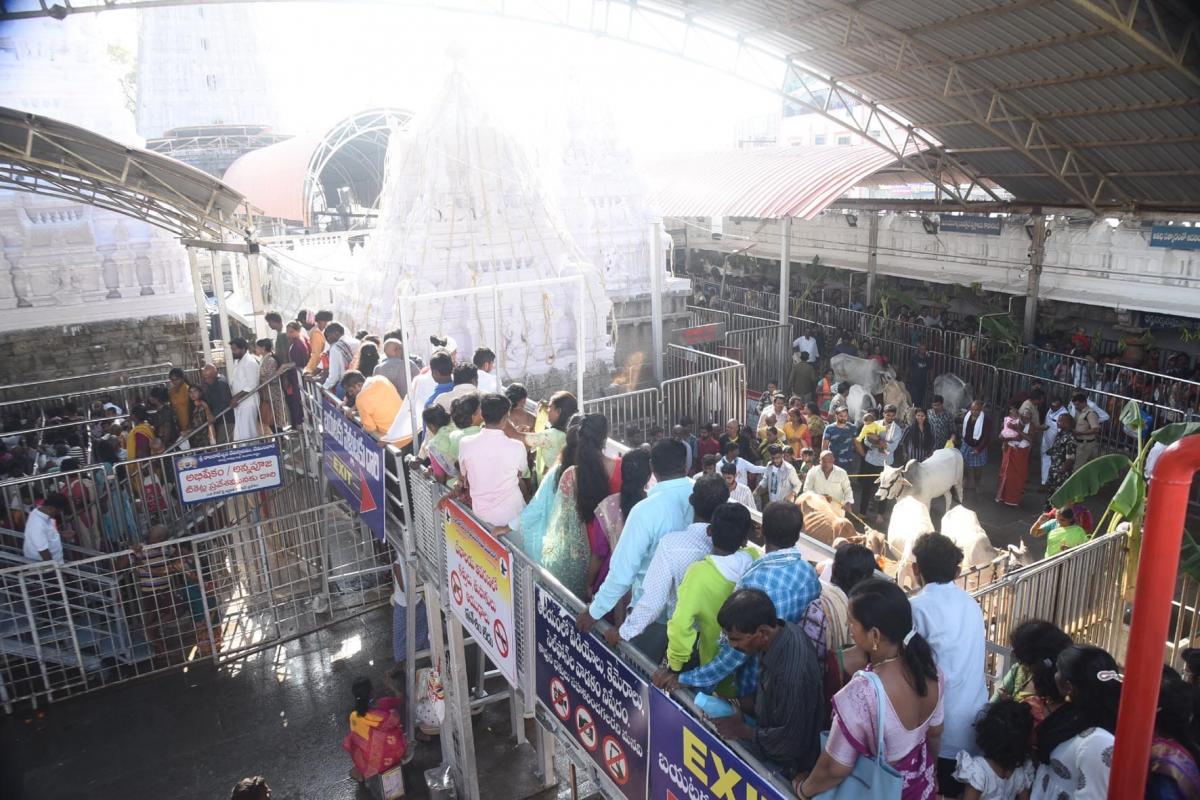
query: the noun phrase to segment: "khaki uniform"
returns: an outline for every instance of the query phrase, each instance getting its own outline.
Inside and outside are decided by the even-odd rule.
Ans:
[[[1099,455],[1099,448],[1098,437],[1100,430],[1099,416],[1088,406],[1085,410],[1076,414],[1074,432],[1077,443],[1076,455],[1074,464],[1077,469]]]

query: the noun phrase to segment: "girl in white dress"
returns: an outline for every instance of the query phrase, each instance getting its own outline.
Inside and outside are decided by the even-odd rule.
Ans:
[[[984,708],[974,725],[976,743],[982,755],[974,756],[966,751],[959,751],[954,778],[966,785],[962,800],[1015,800],[1028,797],[1034,780],[1035,768],[1031,760],[1031,736],[1033,729],[1033,715],[1028,704],[1006,699],[993,702]]]
[[[1057,659],[1056,681],[1066,701],[1043,721],[1037,732],[1036,755],[1038,765],[1031,800],[1105,800],[1107,796],[1121,686],[1121,676],[1112,655],[1097,647],[1073,645],[1062,652]]]

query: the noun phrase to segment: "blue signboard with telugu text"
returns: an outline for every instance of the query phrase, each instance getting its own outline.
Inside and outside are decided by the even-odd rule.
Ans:
[[[538,700],[551,712],[564,730],[587,752],[603,774],[630,800],[643,800],[647,795],[647,772],[649,740],[649,685],[625,665],[590,634],[577,630],[574,616],[552,596],[540,587],[535,587],[536,651],[536,679]]]
[[[323,467],[325,476],[333,487],[351,506],[380,541],[385,539],[385,465],[383,448],[373,437],[347,418],[340,407],[326,396],[323,400],[322,411],[323,443]]]
[[[1151,229],[1149,246],[1154,247],[1193,250],[1200,249],[1200,226],[1187,226],[1153,225]]]
[[[961,233],[1000,236],[1002,231],[1002,218],[971,215],[948,215],[942,214],[939,219],[939,231]]]
[[[211,501],[245,493],[276,488],[282,485],[282,472],[278,442],[270,442],[239,446],[227,450],[186,453],[175,458],[176,482],[182,503],[189,504]]]
[[[650,746],[650,800],[720,800],[727,798],[762,800],[785,800],[786,796],[773,787],[700,721],[690,715],[661,691],[654,689],[651,693],[650,706],[653,722]]]

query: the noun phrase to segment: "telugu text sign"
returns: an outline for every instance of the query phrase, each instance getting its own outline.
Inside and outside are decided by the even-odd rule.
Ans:
[[[385,492],[384,471],[385,467],[383,450],[379,442],[348,419],[338,404],[325,396],[322,404],[323,458],[324,472],[331,485],[351,506],[379,540],[385,539],[385,514],[384,510]]]
[[[720,800],[724,798],[753,798],[757,800],[785,800],[786,795],[777,790],[707,728],[704,723],[691,716],[661,691],[654,688],[651,692],[650,705],[653,721],[650,751],[649,797],[653,800]]]
[[[647,751],[649,746],[649,687],[639,676],[627,667],[590,634],[578,631],[573,615],[552,596],[536,586],[536,678],[538,699],[562,722],[563,729],[583,747],[611,782],[630,800],[646,798]]]
[[[511,684],[517,685],[511,554],[455,501],[445,504],[446,574],[450,588],[451,610]]]
[[[969,215],[953,216],[942,214],[939,221],[939,232],[948,232],[999,236],[1002,232],[1002,220],[998,217],[974,216]]]
[[[1154,247],[1195,250],[1200,248],[1200,226],[1186,226],[1152,225],[1149,246]]]
[[[278,444],[273,441],[214,452],[201,452],[179,456],[174,460],[181,502],[187,504],[209,501],[244,493],[276,488],[282,485],[281,459]]]

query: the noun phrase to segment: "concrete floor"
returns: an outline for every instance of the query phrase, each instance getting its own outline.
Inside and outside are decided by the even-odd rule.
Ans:
[[[9,800],[63,800],[86,797],[101,800],[147,797],[175,800],[219,800],[243,777],[259,774],[266,776],[276,800],[366,800],[370,795],[347,776],[350,760],[340,747],[351,705],[350,682],[359,675],[381,676],[391,662],[391,611],[381,609],[269,650],[237,664],[216,667],[209,664],[67,700],[36,712],[24,708],[0,720],[0,796]],[[487,796],[503,800],[556,795],[553,789],[539,794],[533,774],[533,750],[528,744],[518,748],[511,736],[506,704],[496,704],[475,719],[475,730],[481,783],[495,788]],[[442,760],[437,740],[419,745],[414,760],[404,768],[408,798],[428,797],[422,773]],[[362,648],[351,654],[355,640]]]
[[[340,748],[351,703],[349,684],[358,675],[380,676],[391,663],[391,609],[382,609],[268,650],[242,662],[219,667],[209,664],[63,701],[36,713],[24,708],[0,720],[0,798],[48,800],[86,797],[101,800],[134,797],[211,800],[225,796],[240,777],[262,774],[270,781],[276,800],[365,800],[369,795],[348,778],[349,758]],[[518,748],[510,734],[506,706],[500,703],[475,719],[476,745],[482,785],[489,787],[488,800],[555,797],[555,789],[539,794],[533,776],[533,752],[528,745]],[[997,548],[1024,539],[1039,556],[1045,543],[1024,536],[1046,501],[1032,482],[1018,510],[993,503],[998,458],[991,459],[979,494],[967,491],[966,505],[976,511]],[[414,761],[404,769],[410,798],[426,798],[423,772],[441,761],[437,741],[419,746]],[[934,524],[940,519],[941,501],[934,501]]]

